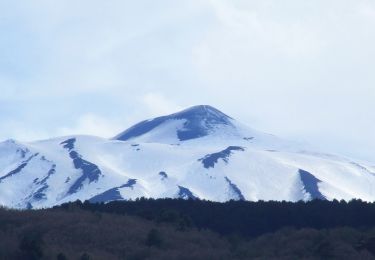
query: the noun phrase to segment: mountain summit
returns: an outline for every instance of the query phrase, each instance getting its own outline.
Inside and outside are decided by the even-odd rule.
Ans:
[[[211,106],[195,106],[177,113],[144,121],[128,129],[113,139],[108,139],[91,136],[69,136],[27,143],[10,140],[0,143],[0,205],[16,208],[34,208],[49,207],[78,199],[82,201],[103,202],[141,198],[167,198],[200,199],[223,202],[229,200],[279,200],[293,201],[317,199],[325,200],[358,198],[367,201],[375,201],[375,167],[369,163],[327,154],[308,151],[302,147],[270,135],[249,128]]]
[[[216,132],[230,129],[231,131],[235,131],[236,128],[233,119],[217,109],[211,106],[205,105],[199,105],[187,109],[180,112],[169,115],[143,121],[126,130],[113,139],[124,141],[138,138],[147,135],[148,141],[153,142],[152,141],[156,142],[160,141],[160,132],[170,134],[170,130],[175,130],[175,135],[180,142],[203,137]],[[157,138],[152,138],[154,133],[156,133]]]

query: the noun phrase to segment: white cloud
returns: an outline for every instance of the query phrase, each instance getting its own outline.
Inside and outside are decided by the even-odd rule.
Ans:
[[[8,100],[15,97],[17,92],[13,82],[12,82],[8,79],[1,77],[1,74],[0,77],[0,88],[1,92],[0,97],[0,103],[2,99],[3,100]],[[1,107],[1,102],[0,104],[0,109]]]
[[[80,134],[87,135],[91,135],[108,138],[113,137],[119,133],[124,130],[124,125],[118,122],[113,121],[106,118],[91,114],[85,114],[77,119],[75,124],[71,127],[64,127],[58,130],[57,133],[59,135],[75,135]]]
[[[146,108],[147,113],[151,116],[159,116],[169,114],[174,111],[182,110],[181,109],[181,107],[173,102],[173,100],[167,98],[161,94],[159,93],[154,93],[150,92],[141,97],[141,106],[142,104],[143,108]]]
[[[309,140],[313,143],[324,143],[322,149],[352,152],[375,159],[371,152],[362,153],[365,145],[368,151],[375,150],[375,113],[373,108],[375,77],[374,73],[375,49],[374,2],[369,0],[349,1],[344,0],[290,1],[267,0],[261,1],[236,0],[178,1],[171,0],[153,1],[127,1],[115,0],[105,2],[94,0],[52,2],[47,0],[19,4],[0,0],[0,32],[3,36],[0,42],[0,123],[11,127],[0,129],[0,137],[7,138],[32,139],[60,134],[91,134],[108,137],[143,119],[173,112],[187,106],[199,104],[211,104],[256,128],[284,136]]]
[[[359,6],[358,11],[359,9],[360,14],[364,15],[365,17],[371,19],[369,20],[375,21],[375,6],[374,2],[370,1],[363,1]]]
[[[51,133],[47,131],[44,131],[42,128],[30,127],[30,125],[26,124],[21,121],[15,120],[9,119],[11,120],[2,120],[2,128],[0,132],[0,142],[9,139],[16,139],[20,141],[28,141],[35,140],[46,139],[51,137]]]

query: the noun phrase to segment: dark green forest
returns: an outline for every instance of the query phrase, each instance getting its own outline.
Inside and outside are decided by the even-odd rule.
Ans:
[[[375,204],[354,200],[350,202],[338,201],[284,202],[261,202],[232,201],[225,203],[218,203],[195,200],[175,200],[171,199],[153,200],[140,199],[135,201],[118,201],[105,204],[93,204],[79,201],[58,206],[51,209],[25,210],[0,209],[0,259],[178,259],[375,259]]]

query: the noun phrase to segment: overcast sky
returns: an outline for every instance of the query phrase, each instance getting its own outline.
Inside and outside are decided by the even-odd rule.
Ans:
[[[314,1],[288,0],[227,0],[197,1],[155,0],[141,1],[110,0],[18,1],[0,0],[0,139],[13,138],[26,141],[70,134],[89,134],[111,137],[140,120],[198,104],[210,104],[254,128],[286,138],[309,143],[322,150],[369,160],[375,162],[375,0],[318,0]]]

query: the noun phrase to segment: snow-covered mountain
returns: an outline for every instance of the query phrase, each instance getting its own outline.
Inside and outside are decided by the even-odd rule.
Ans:
[[[283,200],[292,201],[316,199],[345,199],[360,198],[367,201],[375,201],[375,167],[370,164],[337,156],[307,151],[301,146],[249,128],[214,108],[209,106],[196,106],[175,114],[144,121],[130,128],[112,139],[107,139],[91,136],[71,136],[27,143],[10,140],[0,143],[0,205],[18,208],[33,208],[48,207],[77,199],[95,202],[105,202],[115,200],[135,199],[141,197],[164,198],[196,198],[216,201],[239,200]]]

